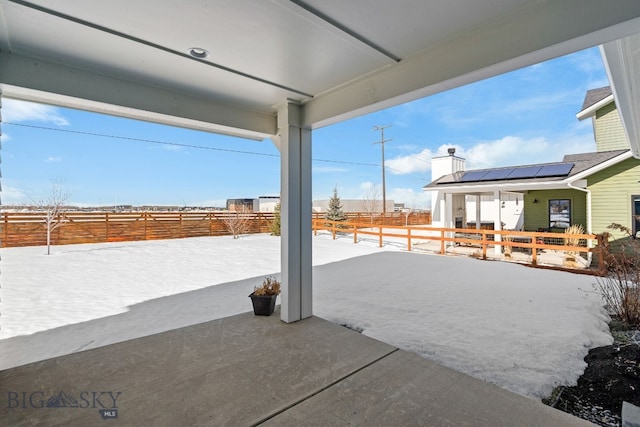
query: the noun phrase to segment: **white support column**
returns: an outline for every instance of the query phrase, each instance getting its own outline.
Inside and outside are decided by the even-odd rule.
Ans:
[[[312,211],[311,160],[311,129],[301,127],[302,108],[297,102],[288,100],[278,107],[278,144],[281,154],[281,278],[283,283],[281,298],[281,319],[285,322],[290,323],[312,316],[312,229],[311,225]]]
[[[500,191],[494,191],[494,207],[496,214],[494,222],[494,230],[501,231],[502,229],[502,221],[501,202]],[[498,243],[502,241],[501,235],[495,235],[495,241],[496,243],[494,247],[495,253],[497,255],[502,255],[502,246]]]
[[[482,199],[480,194],[479,194],[475,196],[476,200],[476,229],[481,229],[481,203]]]

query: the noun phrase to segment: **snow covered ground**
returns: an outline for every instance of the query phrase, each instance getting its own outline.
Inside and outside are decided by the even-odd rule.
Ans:
[[[601,299],[593,290],[594,277],[547,270],[538,270],[515,264],[405,252],[393,244],[378,249],[376,242],[364,241],[354,245],[351,236],[333,240],[327,234],[313,237],[314,283],[314,315],[357,329],[372,337],[521,394],[533,397],[547,396],[556,384],[574,384],[585,368],[583,358],[590,348],[612,343]],[[236,240],[226,236],[156,241],[56,246],[48,257],[44,247],[1,249],[0,370],[11,367],[252,310],[248,294],[268,275],[279,275],[279,239],[266,235],[251,235]]]

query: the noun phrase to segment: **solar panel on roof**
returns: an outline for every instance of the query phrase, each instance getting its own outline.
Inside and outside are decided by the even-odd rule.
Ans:
[[[513,170],[512,168],[508,168],[506,169],[496,169],[488,171],[480,180],[482,181],[499,180],[505,179]]]
[[[486,171],[472,171],[468,172],[465,172],[462,177],[461,177],[459,182],[469,182],[480,181],[483,176],[488,172]]]
[[[513,168],[512,172],[505,178],[508,179],[534,178],[539,171],[543,167],[539,166],[524,166],[526,167]]]
[[[569,174],[574,165],[573,163],[560,163],[562,164],[547,165],[543,166],[540,171],[536,175],[536,177],[544,177],[561,176],[565,176]]]

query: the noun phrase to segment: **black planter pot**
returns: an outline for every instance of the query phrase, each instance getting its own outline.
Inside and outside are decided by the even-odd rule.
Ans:
[[[255,315],[270,316],[274,312],[277,296],[278,295],[255,295],[253,292],[249,297],[251,298]]]

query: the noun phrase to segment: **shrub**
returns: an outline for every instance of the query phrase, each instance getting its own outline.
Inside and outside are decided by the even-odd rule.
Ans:
[[[613,245],[604,246],[604,260],[608,271],[605,276],[597,279],[597,287],[611,313],[620,321],[629,325],[640,325],[640,243],[631,237],[631,230],[619,224],[612,224],[607,228],[623,231],[629,236]]]
[[[274,211],[274,218],[272,222],[271,222],[269,226],[271,234],[271,235],[276,236],[280,236],[281,234],[281,204],[279,203],[275,206]]]
[[[281,283],[276,278],[272,276],[267,276],[260,287],[254,287],[254,295],[279,295],[281,290]]]
[[[575,224],[565,229],[565,235],[575,235],[584,234],[584,229],[582,225],[578,224]],[[580,246],[581,239],[577,237],[564,237],[564,244],[567,246],[574,246],[572,247]],[[575,258],[578,254],[578,252],[574,250],[566,251],[568,261],[575,261]]]

